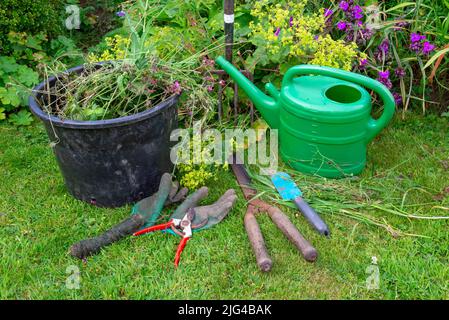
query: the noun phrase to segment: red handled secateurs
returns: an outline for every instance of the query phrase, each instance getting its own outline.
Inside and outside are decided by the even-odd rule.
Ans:
[[[200,228],[208,221],[206,220],[200,225],[196,225],[192,226],[192,222],[195,216],[195,212],[193,208],[190,208],[182,219],[172,219],[168,222],[163,224],[156,225],[146,228],[134,233],[133,235],[136,236],[142,235],[154,231],[171,229],[175,233],[181,236],[182,239],[178,246],[175,257],[174,263],[176,268],[178,266],[180,259],[181,254],[183,251],[188,241],[192,236],[192,229]]]

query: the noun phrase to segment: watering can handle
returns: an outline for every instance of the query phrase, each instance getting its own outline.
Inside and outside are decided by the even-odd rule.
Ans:
[[[366,139],[368,143],[387,125],[394,115],[395,107],[395,101],[390,91],[383,85],[379,82],[366,76],[338,69],[314,65],[298,65],[289,69],[285,75],[282,84],[283,88],[291,84],[294,78],[303,75],[313,74],[318,75],[332,77],[351,82],[356,83],[374,91],[380,96],[384,104],[384,110],[381,116],[377,120],[372,118],[368,121],[367,135]]]

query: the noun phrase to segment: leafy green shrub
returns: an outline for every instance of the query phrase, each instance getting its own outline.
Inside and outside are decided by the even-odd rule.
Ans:
[[[8,115],[8,120],[15,125],[29,125],[33,119],[29,111],[22,108],[26,106],[30,88],[37,84],[39,76],[35,69],[39,66],[50,62],[51,60],[46,51],[49,46],[47,35],[55,35],[63,30],[60,13],[64,8],[62,0],[3,0],[0,7],[0,121],[5,120]]]
[[[27,87],[31,87],[38,83],[38,74],[27,66],[18,64],[13,57],[0,56],[0,120],[6,119],[6,113],[9,113],[27,104],[27,98],[29,94]],[[18,114],[10,118],[10,122],[11,122],[17,125],[27,125],[31,123],[32,119],[28,111],[20,110]]]
[[[61,13],[64,8],[64,1],[60,0],[2,0],[0,7],[0,53],[7,56],[12,50],[8,40],[8,35],[11,31],[16,32],[24,32],[32,34],[42,33],[48,35],[56,35],[61,33],[63,25],[61,19]]]
[[[4,56],[0,55],[0,121],[6,119],[9,113],[8,120],[14,124],[19,125],[26,125],[32,122],[31,114],[22,108],[27,106],[27,98],[32,87],[38,83],[39,75],[37,70],[43,70],[44,66],[52,64],[55,59],[71,65],[83,63],[83,59],[72,40],[63,36],[59,36],[49,42],[45,34],[40,33],[33,36],[29,35],[24,32],[17,32],[11,31],[8,35],[8,41],[10,45],[10,56]]]

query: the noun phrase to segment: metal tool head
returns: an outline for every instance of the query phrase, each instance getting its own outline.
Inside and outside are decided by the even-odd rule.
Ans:
[[[195,211],[193,208],[189,208],[185,215],[184,216],[181,220],[177,219],[173,219],[171,220],[175,222],[174,223],[171,228],[174,232],[182,237],[191,237],[192,233],[192,221],[194,220],[195,216]]]
[[[278,172],[272,175],[271,179],[274,185],[281,196],[285,200],[292,200],[302,196],[302,192],[297,186],[291,176],[284,172]]]
[[[203,228],[208,222],[208,217],[204,217],[196,214],[195,208],[189,208],[185,215],[180,219],[172,218],[173,221],[176,222],[171,229],[172,233],[176,234],[182,237],[186,236],[188,233],[191,237],[192,230],[197,229]]]
[[[192,222],[195,216],[195,212],[194,208],[189,208],[187,212],[181,222],[181,225]]]

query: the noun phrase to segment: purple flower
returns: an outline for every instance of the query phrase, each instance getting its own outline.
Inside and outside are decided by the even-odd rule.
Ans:
[[[396,19],[394,20],[399,20],[399,21],[395,23],[394,28],[394,30],[401,30],[406,29],[409,25],[409,23],[405,21],[400,21],[405,17],[400,17],[402,18]]]
[[[126,14],[126,12],[122,10],[122,11],[117,12],[116,15],[119,17],[124,17]]]
[[[393,88],[391,87],[393,86],[391,81],[389,80],[391,79],[380,79],[379,82],[380,82],[384,85],[389,89]]]
[[[293,25],[293,16],[290,16],[289,22],[289,26],[292,27]]]
[[[397,106],[401,105],[403,101],[402,98],[401,94],[394,92],[393,95],[395,102],[395,103]]]
[[[365,41],[369,40],[374,34],[373,30],[368,28],[365,28],[360,30],[361,38]]]
[[[421,51],[422,45],[420,42],[412,42],[409,47],[411,51],[413,51],[418,54]]]
[[[203,57],[202,63],[204,67],[209,68],[211,68],[215,66],[215,61],[212,59],[208,59],[208,57]]]
[[[418,33],[411,33],[410,38],[410,40],[412,43],[421,42],[421,41],[426,39],[426,36],[424,35],[422,35]]]
[[[346,31],[345,29],[346,35],[345,40],[346,42],[350,42],[354,41],[355,32],[354,31],[351,24],[348,24]]]
[[[426,36],[418,33],[411,33],[410,38],[411,43],[409,47],[411,51],[413,51],[417,54],[423,53],[421,54],[427,55],[435,49],[435,46],[428,41],[423,41],[426,40]]]
[[[384,39],[378,47],[375,53],[375,57],[377,61],[384,61],[387,56],[389,52],[389,45],[390,47],[389,41],[388,39]]]
[[[389,41],[388,39],[384,39],[379,46],[378,49],[384,53],[386,56],[389,52],[389,45],[390,47]]]
[[[341,1],[339,5],[340,9],[341,9],[346,12],[349,8],[349,6],[348,2],[344,1]]]
[[[355,20],[359,20],[363,18],[363,11],[361,7],[357,5],[353,7],[351,11],[353,19]]]
[[[170,88],[170,92],[176,94],[181,94],[182,90],[180,85],[178,81],[175,81],[171,86]]]
[[[324,16],[327,17],[331,16],[333,14],[333,10],[332,10],[329,8],[325,9],[324,10]]]
[[[354,16],[353,14],[354,19],[359,20],[363,18],[363,14],[361,13],[354,13]]]
[[[347,26],[347,23],[344,21],[340,21],[339,23],[338,21],[337,28],[342,31],[346,30]]]
[[[278,27],[274,34],[277,38],[278,37],[280,33],[281,29],[281,28]]]
[[[395,75],[399,78],[403,78],[405,75],[406,74],[404,69],[400,67],[398,67],[395,71]]]
[[[378,74],[378,77],[381,79],[388,79],[390,75],[390,71],[388,70],[382,72],[381,70]]]
[[[365,70],[367,63],[368,65],[368,61],[365,57],[365,59],[361,59],[359,62],[359,67],[358,65],[359,70]]]
[[[388,39],[384,39],[380,45],[379,46],[379,50],[384,51],[382,52],[388,53],[389,51],[389,41]]]
[[[381,83],[385,85],[388,89],[391,89],[392,87],[392,83],[390,79],[389,78],[390,74],[389,70],[385,70],[387,71],[381,71],[378,73],[378,77],[377,80]]]
[[[423,54],[427,55],[435,49],[435,45],[434,45],[427,41],[426,40],[423,44],[422,51]]]

